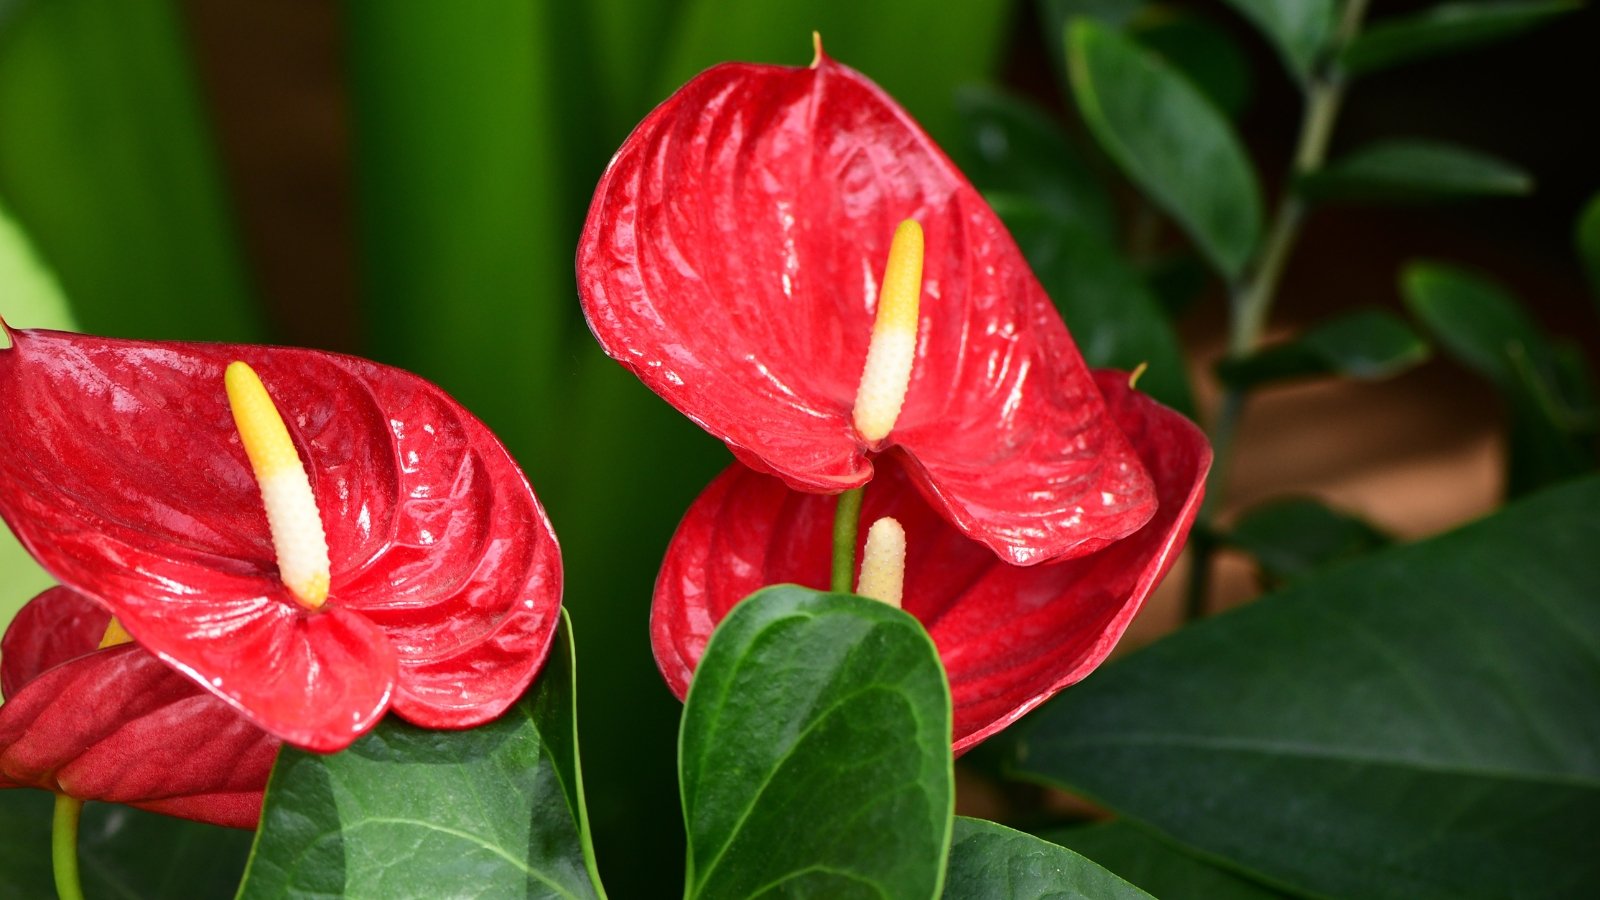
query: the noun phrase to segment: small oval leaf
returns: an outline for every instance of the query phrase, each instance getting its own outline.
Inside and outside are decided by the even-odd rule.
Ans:
[[[1391,377],[1425,361],[1430,355],[1430,347],[1412,328],[1396,315],[1382,310],[1369,309],[1346,313],[1314,327],[1298,338],[1270,345],[1247,357],[1226,359],[1217,365],[1218,376],[1231,388],[1246,389],[1277,381],[1311,376],[1336,375],[1359,380],[1375,381]]]
[[[1529,194],[1535,185],[1530,174],[1512,164],[1477,151],[1444,143],[1420,140],[1390,140],[1371,144],[1329,164],[1326,168],[1302,179],[1298,187],[1308,196],[1317,199],[1424,199],[1461,196],[1511,196]]]
[[[1416,14],[1394,17],[1374,23],[1346,47],[1339,59],[1343,69],[1352,74],[1365,73],[1428,57],[1450,53],[1513,36],[1581,8],[1582,4],[1576,0],[1502,0],[1486,2],[1446,2]]]
[[[1307,80],[1314,66],[1328,44],[1334,25],[1334,0],[1226,0],[1228,4],[1254,23],[1273,43],[1290,72],[1303,83]]]

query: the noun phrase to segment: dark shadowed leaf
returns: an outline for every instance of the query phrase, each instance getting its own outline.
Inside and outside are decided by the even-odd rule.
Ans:
[[[1350,73],[1364,73],[1423,58],[1454,52],[1512,36],[1581,8],[1579,0],[1489,0],[1485,2],[1444,2],[1422,12],[1375,21],[1346,47],[1340,58],[1343,68]]]
[[[1314,199],[1424,199],[1461,196],[1488,195],[1510,196],[1531,193],[1534,179],[1522,169],[1487,154],[1449,144],[1417,140],[1389,140],[1362,147],[1301,181],[1301,190]]]
[[[1299,80],[1304,83],[1327,44],[1333,31],[1335,5],[1334,0],[1227,0],[1228,4],[1254,23],[1269,39],[1281,56],[1287,68]]]
[[[1140,43],[1159,54],[1179,70],[1219,109],[1231,119],[1238,119],[1251,98],[1251,74],[1249,60],[1229,32],[1207,18],[1182,11],[1163,9],[1160,14],[1144,17],[1134,23],[1129,33]]]
[[[1070,787],[1192,848],[1301,891],[1322,895],[1408,899],[1590,896],[1600,877],[1592,836],[1600,827],[1600,605],[1594,602],[1600,559],[1591,550],[1600,539],[1600,480],[1590,479],[1550,490],[1454,534],[1369,556],[1238,610],[1191,626],[1110,666],[1052,702],[1021,737],[1017,767],[1023,775]]]
[[[1041,836],[1076,851],[1163,900],[1276,900],[1288,895],[1188,853],[1176,845],[1160,839],[1154,833],[1121,819],[1108,822],[1053,831]]]
[[[1175,330],[1159,301],[1138,275],[1107,242],[1090,232],[1065,224],[1039,206],[1015,195],[991,195],[989,199],[1016,239],[1043,286],[1059,310],[1089,366],[1130,371],[1145,363],[1148,367],[1139,380],[1139,388],[1162,403],[1192,416],[1193,402],[1181,347]]]
[[[1335,375],[1362,380],[1379,380],[1393,376],[1425,361],[1430,355],[1429,345],[1403,320],[1388,311],[1370,309],[1346,313],[1316,326],[1297,338],[1270,345],[1247,357],[1226,359],[1217,366],[1218,376],[1231,387],[1245,389],[1280,380],[1323,375]]]
[[[864,598],[781,586],[761,590],[736,607],[714,633],[689,690],[680,739],[680,778],[689,842],[688,897],[700,898],[748,897],[768,892],[799,896],[931,897],[939,891],[951,830],[953,795],[950,700],[935,648],[920,624],[903,612]]]
[[[342,753],[325,756],[285,748],[268,786],[261,827],[240,894],[241,898],[340,896],[352,891],[363,896],[457,896],[469,888],[473,896],[601,897],[589,842],[573,711],[574,681],[570,628],[563,626],[542,673],[527,696],[494,722],[468,731],[425,731],[392,717]]]
[[[249,850],[252,833],[163,816],[114,804],[88,803],[83,809],[78,846],[80,873],[85,894],[94,898],[151,898],[180,897],[202,900],[232,898]],[[0,790],[0,887],[0,895],[13,899],[56,897],[51,864],[50,836],[53,794],[30,789]]]
[[[1090,169],[1059,123],[1032,104],[988,87],[968,86],[957,92],[956,104],[965,124],[965,151],[959,159],[965,173],[981,191],[1022,195],[1061,221],[1084,229],[1113,241],[1118,231],[1113,203],[1101,179]]]
[[[1596,299],[1600,301],[1600,194],[1596,194],[1585,207],[1578,221],[1575,231],[1575,240],[1581,260],[1586,270]]]
[[[1219,271],[1231,279],[1239,274],[1255,249],[1261,226],[1261,195],[1247,156],[1223,115],[1171,65],[1126,37],[1093,20],[1081,17],[1068,26],[1068,55],[1072,86],[1080,110],[1091,131],[1126,174],[1182,225]]]
[[[1330,508],[1319,501],[1308,498],[1290,498],[1261,505],[1245,512],[1225,538],[1226,543],[1254,556],[1265,575],[1273,582],[1292,581],[1333,563],[1354,557],[1384,546],[1391,541],[1387,536],[1362,520]]]
[[[1150,895],[1071,849],[983,820],[959,817],[955,821],[944,894],[945,900],[1149,900]]]

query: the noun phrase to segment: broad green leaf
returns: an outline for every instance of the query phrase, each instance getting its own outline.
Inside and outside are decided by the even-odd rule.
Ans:
[[[1133,824],[1120,820],[1047,832],[1043,837],[1079,853],[1163,900],[1277,900],[1287,895],[1185,852],[1176,846]]]
[[[1225,0],[1235,9],[1259,28],[1276,48],[1290,72],[1301,82],[1306,81],[1328,44],[1334,29],[1335,0]]]
[[[344,752],[327,756],[284,748],[269,782],[260,829],[240,893],[240,898],[337,896],[490,897],[601,897],[588,835],[573,709],[574,677],[570,627],[564,622],[542,672],[526,696],[494,722],[466,731],[429,731],[390,717]]]
[[[55,277],[38,259],[25,235],[0,203],[0,317],[12,327],[32,327],[75,330],[76,325]],[[6,528],[0,526],[0,632],[8,624],[19,608],[54,582],[32,559]],[[0,333],[0,353],[10,344]]]
[[[812,61],[812,31],[819,33],[826,53],[834,59],[866,74],[905,107],[935,139],[949,146],[960,132],[951,101],[955,86],[989,79],[999,61],[1013,4],[1001,0],[978,0],[941,6],[933,13],[924,0],[812,0],[800,4],[789,0],[685,0],[673,30],[664,37],[670,49],[654,87],[660,100],[705,68],[728,60],[805,65]]]
[[[1398,316],[1383,310],[1368,309],[1346,313],[1310,329],[1300,337],[1270,345],[1247,357],[1223,360],[1217,367],[1219,377],[1230,387],[1245,389],[1280,380],[1323,375],[1335,375],[1362,380],[1379,380],[1391,377],[1424,362],[1430,355],[1429,345]]]
[[[1183,355],[1175,330],[1157,299],[1132,268],[1100,236],[1063,224],[1028,200],[1008,195],[991,195],[991,201],[1019,243],[1036,275],[1056,304],[1086,361],[1092,366],[1132,370],[1147,363],[1138,387],[1163,403],[1189,415],[1194,406]]]
[[[1417,140],[1388,140],[1362,147],[1302,180],[1299,189],[1316,199],[1426,199],[1438,197],[1485,195],[1511,196],[1531,193],[1534,179],[1521,168],[1484,153],[1448,144]]]
[[[1092,132],[1126,174],[1181,224],[1220,272],[1230,279],[1238,276],[1255,250],[1261,227],[1261,194],[1245,152],[1222,114],[1176,70],[1151,52],[1096,21],[1081,17],[1068,26],[1068,55],[1073,90],[1080,110]]]
[[[1072,144],[1062,126],[1043,111],[1022,100],[988,87],[966,86],[956,94],[956,106],[965,123],[965,138],[959,158],[965,173],[981,190],[1021,195],[1044,209],[1060,222],[1082,228],[1111,241],[1117,237],[1115,206],[1106,188]]]
[[[1578,221],[1575,231],[1575,239],[1580,258],[1585,267],[1596,299],[1600,301],[1600,194],[1596,194],[1586,205]]]
[[[1432,540],[1373,554],[1230,613],[1200,622],[1102,669],[1043,709],[1020,738],[1018,772],[1078,791],[1206,856],[1222,859],[1300,893],[1405,899],[1585,896],[1600,880],[1592,836],[1600,831],[1600,585],[1599,479],[1588,479],[1542,493],[1480,523]]]
[[[865,598],[780,585],[760,591],[740,603],[717,628],[696,671],[684,712],[680,743],[680,782],[689,842],[687,896],[695,898],[739,898],[759,895],[927,898],[938,895],[951,835],[953,804],[950,698],[936,650],[920,624],[906,613]]]
[[[1094,862],[1065,847],[984,820],[956,817],[943,896],[947,900],[1106,900],[1149,900],[1151,896]]]
[[[106,0],[23,0],[0,16],[0,168],[0,195],[72,298],[74,311],[85,330],[120,336],[178,339],[245,340],[260,337],[260,323],[176,5],[166,0],[123,4]]]
[[[1332,509],[1320,502],[1309,498],[1292,498],[1269,502],[1246,511],[1225,537],[1226,543],[1252,555],[1273,582],[1296,580],[1332,563],[1352,558],[1385,546],[1391,539],[1362,520]]]
[[[87,803],[79,826],[78,851],[80,874],[86,896],[93,898],[184,898],[188,900],[222,900],[233,897],[250,848],[251,833],[159,815],[115,804]],[[51,825],[54,796],[47,792],[29,789],[0,789],[0,896],[19,899],[56,897],[51,864]]]
[[[1379,20],[1371,24],[1346,47],[1339,59],[1343,69],[1352,74],[1364,73],[1428,57],[1450,53],[1513,36],[1581,8],[1580,0],[1489,0],[1485,2],[1462,2],[1444,2],[1418,13]]]
[[[1555,344],[1512,295],[1493,282],[1462,269],[1437,263],[1414,263],[1402,274],[1402,292],[1411,311],[1436,337],[1440,345],[1458,361],[1492,381],[1507,401],[1511,418],[1509,491],[1514,495],[1588,471],[1596,465],[1594,437],[1600,413],[1596,406],[1592,378],[1577,348]]]
[[[1237,119],[1248,104],[1251,94],[1251,73],[1249,61],[1230,33],[1208,19],[1184,11],[1160,8],[1158,14],[1141,17],[1130,26],[1129,32],[1139,43],[1159,54],[1187,77],[1196,88],[1231,119]]]

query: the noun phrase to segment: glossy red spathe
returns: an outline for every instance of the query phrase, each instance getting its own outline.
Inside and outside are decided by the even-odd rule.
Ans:
[[[1136,533],[1091,555],[1029,567],[1010,566],[950,525],[914,488],[907,468],[890,458],[880,459],[877,477],[865,488],[862,522],[890,514],[904,526],[907,538],[904,608],[924,623],[938,648],[950,680],[954,715],[954,747],[959,752],[988,737],[1101,664],[1181,550],[1197,512],[1211,458],[1209,444],[1194,423],[1129,388],[1123,373],[1103,372],[1095,375],[1115,422],[1130,438],[1153,477],[1160,505],[1155,517]],[[789,582],[825,591],[829,581],[834,500],[829,497],[793,491],[777,479],[736,464],[713,481],[692,506],[672,539],[656,587],[650,625],[656,660],[673,692],[682,699],[713,629],[736,603],[763,586]]]
[[[650,114],[624,143],[597,188],[578,253],[578,281],[588,322],[604,349],[690,418],[724,441],[741,461],[802,491],[832,493],[866,484],[874,470],[868,454],[899,448],[912,481],[947,520],[1010,561],[1021,565],[1093,552],[1139,529],[1154,513],[1151,478],[1107,412],[1065,327],[1004,227],[971,185],[902,109],[863,76],[820,55],[806,69],[728,63],[701,74]],[[905,219],[918,220],[927,238],[917,350],[903,411],[885,440],[868,445],[852,426],[852,410],[872,328],[877,292],[894,229]]]
[[[131,341],[27,330],[9,332],[13,346],[0,354],[0,511],[29,551],[58,579],[110,609],[137,642],[270,732],[295,745],[326,752],[348,745],[392,706],[403,718],[425,727],[465,728],[494,718],[522,693],[544,662],[557,625],[561,582],[559,551],[545,514],[515,463],[489,430],[436,387],[409,373],[346,356],[291,348]],[[280,581],[262,500],[233,422],[223,387],[223,368],[240,359],[257,370],[283,416],[310,477],[329,543],[332,591],[324,609],[311,613],[294,600]]]
[[[37,787],[80,799],[120,803],[174,816],[238,828],[254,828],[259,820],[263,792],[280,742],[242,718],[234,709],[134,644],[97,649],[111,615],[87,598],[59,586],[40,595],[20,610],[0,643],[0,685],[7,701],[0,707],[0,787]]]

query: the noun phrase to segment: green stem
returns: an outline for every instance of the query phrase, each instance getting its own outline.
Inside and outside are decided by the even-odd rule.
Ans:
[[[62,900],[84,900],[79,877],[77,853],[77,833],[83,802],[63,794],[56,794],[52,830],[52,857],[54,876],[58,897]]]
[[[838,495],[833,533],[833,556],[831,590],[837,593],[848,593],[853,591],[853,579],[855,567],[855,550],[864,488],[854,488]]]
[[[1346,0],[1326,64],[1307,84],[1305,105],[1289,182],[1284,189],[1265,239],[1245,280],[1232,291],[1228,352],[1231,357],[1245,357],[1258,349],[1285,268],[1307,213],[1295,181],[1322,168],[1347,86],[1337,63],[1338,55],[1359,31],[1369,0]],[[1243,391],[1227,389],[1218,416],[1211,429],[1214,459],[1205,500],[1196,521],[1193,560],[1185,603],[1188,621],[1205,614],[1212,556],[1216,547],[1215,512],[1226,492],[1234,440],[1247,397]]]

